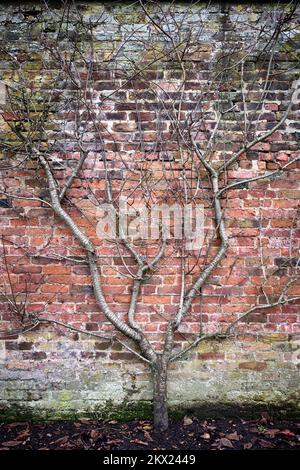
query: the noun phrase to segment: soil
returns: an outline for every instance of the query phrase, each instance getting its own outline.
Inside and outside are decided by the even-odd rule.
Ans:
[[[228,419],[215,419],[201,420],[191,416],[186,416],[182,419],[170,423],[169,430],[163,433],[155,434],[151,421],[140,421],[120,422],[112,420],[97,421],[84,419],[77,422],[64,421],[43,423],[17,422],[8,424],[4,423],[0,424],[0,450],[16,450],[20,449],[33,450],[158,450],[248,450],[273,449],[300,450],[300,423],[295,421],[283,421],[273,420],[265,414],[259,419],[247,421],[240,418]]]

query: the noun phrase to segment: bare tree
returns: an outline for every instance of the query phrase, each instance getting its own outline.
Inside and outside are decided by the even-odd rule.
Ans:
[[[167,373],[169,364],[185,355],[202,341],[233,336],[238,325],[254,313],[264,313],[271,309],[300,299],[292,290],[297,282],[297,268],[293,239],[296,217],[290,227],[290,250],[284,270],[284,284],[275,293],[272,288],[276,274],[270,253],[265,254],[264,214],[261,214],[257,250],[259,261],[257,267],[261,280],[254,303],[228,317],[228,322],[213,331],[207,331],[198,313],[198,328],[182,347],[173,342],[176,331],[186,338],[182,327],[195,305],[205,301],[203,289],[229,252],[233,253],[237,232],[231,231],[229,194],[242,189],[264,188],[267,182],[283,175],[296,175],[299,159],[299,151],[290,152],[288,160],[280,161],[272,154],[270,172],[263,161],[247,168],[249,154],[258,149],[280,130],[289,137],[287,124],[296,113],[298,58],[287,69],[280,57],[283,43],[292,42],[298,19],[295,1],[259,14],[248,24],[228,7],[221,7],[223,30],[211,32],[208,25],[210,6],[200,7],[197,1],[180,8],[173,4],[139,0],[138,7],[144,21],[132,30],[122,30],[122,39],[112,50],[102,47],[101,32],[109,20],[105,8],[101,17],[94,18],[84,13],[75,2],[66,2],[63,8],[54,11],[45,3],[40,15],[48,14],[55,23],[53,34],[41,33],[32,44],[33,61],[39,62],[43,73],[35,81],[27,71],[27,60],[22,61],[22,54],[1,42],[1,52],[10,66],[2,85],[6,91],[6,103],[2,105],[2,116],[8,138],[0,146],[5,157],[1,163],[1,194],[16,210],[17,201],[45,208],[50,221],[43,245],[38,249],[12,236],[2,236],[3,279],[2,296],[8,310],[9,326],[1,334],[16,335],[49,323],[95,337],[116,338],[123,346],[149,365],[153,375],[154,426],[163,431],[168,427],[167,394]],[[94,293],[99,309],[114,328],[106,334],[87,330],[48,316],[46,302],[38,313],[28,310],[32,291],[36,295],[44,281],[41,277],[32,290],[30,279],[16,287],[8,252],[13,255],[14,265],[22,259],[43,258],[88,265]],[[177,273],[176,309],[165,313],[161,321],[164,334],[153,341],[138,318],[137,311],[146,285],[156,274],[167,275],[171,264]],[[111,256],[117,256],[120,265],[109,265],[131,283],[126,312],[116,313],[102,287],[103,270]],[[76,241],[75,247],[58,247],[53,242],[55,226],[65,227]],[[268,105],[275,100],[273,85],[281,80],[291,85],[282,91],[275,113],[268,112]],[[192,212],[198,208],[204,208],[204,222],[195,234],[190,228],[202,212]],[[11,182],[20,174],[25,176],[22,186],[16,189]],[[89,173],[97,175],[95,185],[85,176]],[[84,197],[78,196],[77,188],[84,188]],[[173,207],[176,213],[172,219],[169,209]],[[128,223],[124,225],[125,210]],[[236,261],[243,255],[237,252]]]

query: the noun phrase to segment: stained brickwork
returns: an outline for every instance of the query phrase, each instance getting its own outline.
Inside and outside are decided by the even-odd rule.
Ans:
[[[267,90],[263,90],[268,66],[268,57],[253,58],[267,37],[256,38],[257,27],[273,6],[266,3],[232,4],[229,10],[215,1],[206,9],[198,3],[191,8],[187,2],[175,2],[174,13],[183,35],[192,29],[193,40],[184,56],[185,80],[182,87],[182,72],[161,32],[151,28],[142,9],[125,2],[76,3],[84,28],[73,20],[78,13],[71,11],[67,20],[57,5],[47,10],[37,2],[0,5],[0,107],[3,111],[0,131],[1,145],[1,188],[9,195],[0,193],[1,234],[15,292],[28,293],[27,312],[99,333],[112,334],[113,328],[95,301],[89,270],[82,259],[84,252],[70,232],[41,201],[9,197],[17,190],[48,200],[44,172],[33,159],[14,169],[5,169],[17,153],[18,140],[10,124],[48,149],[58,183],[62,185],[81,155],[74,142],[74,119],[77,115],[75,84],[61,72],[64,66],[57,54],[57,40],[66,60],[74,60],[78,80],[85,89],[99,132],[91,125],[89,112],[82,103],[81,116],[85,130],[84,146],[89,155],[68,193],[67,211],[96,245],[102,263],[103,290],[109,305],[121,318],[126,316],[132,283],[127,270],[135,267],[129,253],[120,255],[113,245],[97,236],[91,190],[97,201],[105,196],[105,170],[107,166],[115,194],[124,186],[128,193],[137,187],[136,197],[140,198],[139,177],[133,170],[139,165],[158,182],[166,173],[171,188],[182,176],[182,159],[190,153],[184,148],[179,150],[178,137],[173,128],[175,114],[182,129],[190,116],[206,122],[198,128],[197,138],[200,146],[206,144],[212,133],[216,114],[212,104],[248,110],[248,117],[261,105],[257,132],[267,131],[279,122],[287,107],[292,87],[296,90],[299,73],[299,29],[285,35],[276,46],[274,58],[275,68]],[[38,329],[0,340],[0,406],[4,414],[43,414],[54,417],[91,413],[101,416],[117,406],[134,402],[141,407],[151,399],[151,383],[148,368],[117,342],[91,337],[46,324]],[[297,268],[300,247],[299,210],[299,166],[294,162],[277,178],[255,181],[231,190],[223,200],[227,228],[231,243],[226,256],[202,289],[202,301],[196,298],[186,320],[175,335],[175,345],[178,350],[203,329],[209,333],[224,327],[266,295],[275,299],[289,280],[289,267]],[[236,325],[234,338],[202,343],[186,357],[170,366],[170,404],[191,407],[272,405],[296,410],[299,387],[299,300],[252,314]],[[136,317],[152,344],[159,350],[168,319],[178,311],[181,259],[170,246],[159,270],[142,286]],[[273,170],[299,156],[299,99],[295,96],[287,121],[268,138],[254,146],[227,173],[229,185]],[[225,155],[238,150],[243,142],[243,124],[237,119],[233,108],[220,127],[213,159],[220,163]],[[252,41],[255,45],[244,60],[244,84],[231,72],[225,51],[232,51],[228,60],[240,60],[239,49]],[[200,172],[198,200],[205,206],[205,231],[212,234],[211,203],[207,198],[210,188]],[[93,30],[94,69],[92,90],[88,89],[89,67],[77,52],[92,47],[87,27]],[[57,94],[40,137],[37,123],[51,89]],[[12,321],[9,304],[3,295],[0,316],[2,328],[8,328]],[[16,110],[24,97],[33,117],[30,123],[23,120]],[[187,282],[191,281],[206,261],[204,253],[190,260],[197,265]],[[289,295],[300,295],[299,281],[289,287]],[[141,244],[140,251],[147,256],[157,252],[156,245],[146,249]],[[9,112],[4,108],[9,95],[16,105]],[[244,103],[241,92],[244,85],[247,99]],[[212,253],[220,243],[215,239]],[[20,83],[27,86],[24,96]],[[4,264],[1,273],[7,277]]]

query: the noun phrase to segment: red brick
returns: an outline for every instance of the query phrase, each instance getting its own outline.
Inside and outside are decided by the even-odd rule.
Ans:
[[[43,267],[43,273],[46,274],[65,275],[70,274],[71,272],[71,267],[60,265],[48,265]]]
[[[242,369],[256,371],[261,371],[267,368],[267,364],[264,362],[248,361],[250,362],[243,362],[239,363],[239,368]]]
[[[46,293],[68,293],[69,291],[69,286],[67,285],[58,285],[48,284],[44,284],[41,288],[41,292]]]
[[[201,360],[224,360],[225,356],[224,354],[216,353],[197,353],[197,358]]]

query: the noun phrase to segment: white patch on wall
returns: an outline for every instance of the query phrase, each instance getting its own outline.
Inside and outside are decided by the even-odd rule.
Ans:
[[[5,342],[0,340],[0,365],[3,364],[4,364],[6,357],[6,353]]]
[[[293,104],[300,104],[300,78],[293,82],[293,86],[292,87],[294,91],[293,90],[292,99]]]
[[[0,107],[6,104],[6,84],[0,81]]]
[[[291,101],[294,106],[296,105],[300,106],[300,78],[296,80],[295,80],[292,85],[292,90]],[[295,122],[295,119],[286,119],[285,121],[285,125],[286,129],[285,130],[287,134],[298,132],[296,128],[293,126]],[[300,110],[300,108],[294,111],[298,114]]]
[[[300,339],[298,339],[294,341],[293,340],[292,345],[293,352],[292,355],[292,362],[295,364],[299,365],[300,363]]]

